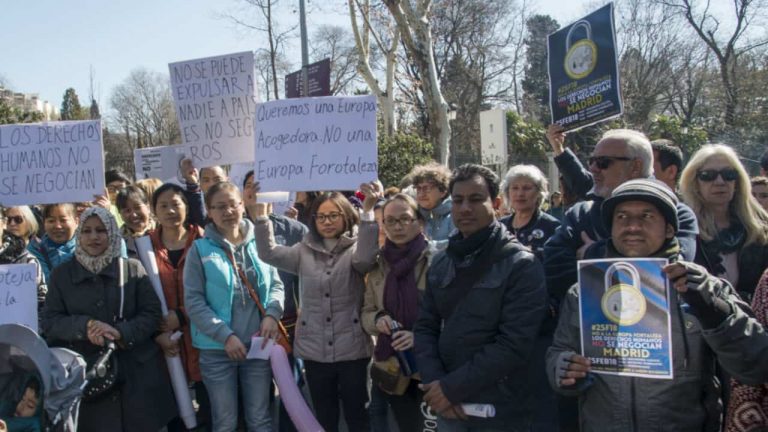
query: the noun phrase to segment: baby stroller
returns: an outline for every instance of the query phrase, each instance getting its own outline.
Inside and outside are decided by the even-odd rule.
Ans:
[[[14,324],[0,325],[0,402],[10,402],[14,404],[22,398],[30,380],[36,380],[39,384],[39,395],[35,417],[39,418],[40,431],[55,431],[74,432],[77,427],[77,419],[82,387],[86,381],[86,364],[82,357],[73,351],[63,348],[49,348],[41,337],[28,327]],[[8,426],[13,430],[10,421]]]

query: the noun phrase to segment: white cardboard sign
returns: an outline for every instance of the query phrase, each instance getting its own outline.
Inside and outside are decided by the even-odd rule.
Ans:
[[[0,265],[0,324],[19,324],[24,325],[37,332],[38,328],[37,299],[37,266],[33,264],[13,264],[9,265]]]
[[[188,150],[185,145],[174,145],[170,146],[166,146],[136,149],[134,151],[135,179],[157,178],[161,180],[165,183],[169,182],[181,185],[183,184],[183,177],[180,171],[180,166],[181,162],[185,157]]]
[[[105,193],[104,166],[101,124],[99,120],[89,120],[5,125],[0,127],[0,205],[8,206],[92,201],[95,195],[100,195]]]
[[[189,155],[195,167],[202,167],[252,161],[253,155],[253,117],[256,105],[254,78],[254,57],[251,51],[185,61],[169,64],[172,92],[174,99],[183,142],[189,146]]]
[[[256,111],[255,158],[254,166],[255,180],[260,182],[262,191],[348,190],[357,188],[361,183],[375,180],[377,176],[376,96],[353,96],[349,97],[325,97],[281,100],[258,104]]]

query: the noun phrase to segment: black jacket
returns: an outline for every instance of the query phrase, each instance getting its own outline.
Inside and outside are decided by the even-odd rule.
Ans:
[[[762,245],[753,243],[742,247],[739,251],[737,259],[738,263],[738,282],[734,288],[741,297],[747,302],[751,302],[756,287],[763,273],[768,267],[768,245]],[[717,255],[713,256],[707,253],[706,249],[698,238],[696,253],[695,262],[705,267],[712,274],[717,274],[717,269],[721,261],[721,257]]]
[[[486,403],[495,405],[496,417],[487,419],[471,418],[466,422],[472,427],[493,427],[514,430],[529,425],[531,413],[527,401],[531,389],[528,379],[527,366],[538,331],[545,314],[546,296],[542,267],[530,252],[510,235],[499,223],[500,237],[489,239],[471,259],[477,258],[487,248],[491,248],[490,268],[474,278],[474,282],[459,299],[451,296],[447,289],[456,275],[457,263],[444,251],[435,256],[427,276],[427,286],[421,306],[419,317],[414,327],[416,356],[422,381],[426,383],[439,380],[446,396],[453,403]],[[454,310],[450,304],[457,302]]]
[[[512,226],[514,215],[503,217],[500,221],[522,244],[529,247],[539,261],[543,263],[544,255],[544,245],[549,238],[554,235],[555,231],[561,224],[560,220],[547,213],[537,210],[530,220],[525,226],[515,230]]]
[[[93,411],[81,417],[79,430],[144,431],[157,431],[177,415],[170,384],[160,350],[153,339],[161,318],[160,303],[140,262],[130,258],[127,264],[128,278],[124,288],[124,298],[123,321],[115,320],[119,310],[120,294],[118,287],[118,259],[114,261],[98,274],[92,273],[83,267],[75,258],[55,268],[52,274],[42,320],[45,335],[49,345],[69,348],[89,358],[99,353],[100,348],[88,342],[86,326],[89,319],[94,319],[110,324],[120,332],[122,337],[117,353],[119,378],[121,383],[111,390],[114,394],[93,402],[86,402],[81,405],[81,410],[98,409],[95,420]],[[82,419],[91,419],[84,425]]]

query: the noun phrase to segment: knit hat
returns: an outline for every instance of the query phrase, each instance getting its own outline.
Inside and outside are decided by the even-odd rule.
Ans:
[[[602,203],[601,214],[604,225],[610,232],[612,228],[613,216],[614,211],[618,204],[628,201],[643,201],[653,204],[663,215],[667,223],[671,224],[676,234],[678,227],[677,207],[678,201],[676,194],[665,184],[655,179],[634,179],[626,182],[615,188],[610,198],[609,198]]]

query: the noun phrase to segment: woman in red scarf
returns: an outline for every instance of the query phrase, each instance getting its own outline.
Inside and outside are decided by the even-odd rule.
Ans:
[[[377,338],[374,355],[376,361],[384,361],[393,356],[413,350],[414,343],[412,327],[417,318],[420,300],[426,285],[426,275],[431,253],[423,232],[424,220],[414,199],[405,194],[396,194],[384,204],[382,218],[386,240],[378,259],[377,267],[367,275],[362,321],[364,329]],[[417,373],[410,376],[410,383],[402,395],[387,394],[387,399],[392,409],[400,431],[420,431],[424,428],[420,406],[423,394],[418,387],[419,382]],[[403,329],[393,333],[391,329],[394,320]]]

